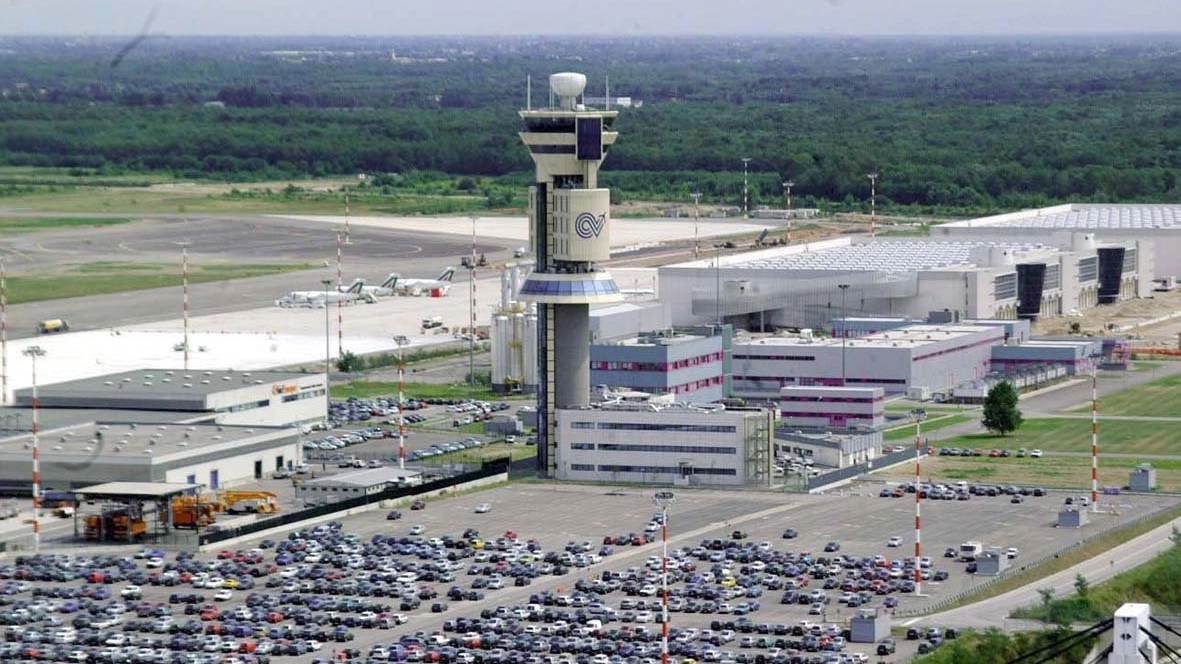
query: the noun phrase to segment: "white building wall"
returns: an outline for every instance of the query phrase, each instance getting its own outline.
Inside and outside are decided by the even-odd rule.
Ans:
[[[747,419],[757,414],[728,411],[708,413],[676,409],[659,411],[578,410],[564,409],[558,411],[557,478],[590,481],[733,486],[746,484],[746,465],[748,454],[745,441]],[[640,427],[644,429],[597,429],[599,423]],[[688,427],[724,427],[733,431],[685,430]],[[617,445],[628,445],[632,449],[610,449]],[[596,428],[584,428],[589,422]]]
[[[321,421],[327,416],[327,403],[324,392],[326,381],[324,374],[310,374],[282,382],[257,384],[247,371],[234,380],[225,382],[226,390],[209,394],[206,400],[206,407],[217,412],[216,421],[222,424],[268,426],[283,426]],[[247,405],[265,404],[259,407],[243,407]]]
[[[275,447],[240,455],[228,455],[219,459],[187,465],[167,471],[164,482],[175,483],[186,483],[192,475],[196,482],[212,489],[211,474],[216,471],[218,479],[218,487],[230,486],[254,480],[255,461],[262,461],[263,476],[267,477],[276,470],[276,462],[280,456],[285,466],[288,462],[297,463],[300,459],[298,442],[277,445]]]

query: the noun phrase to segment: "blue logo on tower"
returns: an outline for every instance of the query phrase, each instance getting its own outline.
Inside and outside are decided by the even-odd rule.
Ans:
[[[589,212],[583,212],[578,215],[575,220],[575,229],[578,236],[584,239],[589,239],[599,236],[605,225],[606,219],[606,213],[597,216]]]

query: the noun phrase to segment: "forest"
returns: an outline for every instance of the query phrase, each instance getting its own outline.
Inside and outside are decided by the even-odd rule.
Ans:
[[[570,69],[588,74],[588,94],[627,96],[643,105],[619,110],[620,138],[606,160],[603,182],[624,199],[690,200],[689,192],[702,191],[707,202],[737,205],[741,199],[743,158],[750,158],[751,205],[783,206],[783,181],[791,178],[796,205],[868,209],[870,171],[877,171],[879,206],[901,212],[980,213],[1065,202],[1175,202],[1181,155],[1181,36],[1145,36],[985,38],[717,37],[183,38],[151,37],[118,59],[126,40],[111,38],[0,37],[0,165],[56,167],[93,177],[162,172],[176,178],[254,181],[365,173],[389,180],[416,172],[520,186],[532,166],[516,135],[530,75],[534,105],[545,105],[547,74]],[[0,195],[15,185],[0,180]]]

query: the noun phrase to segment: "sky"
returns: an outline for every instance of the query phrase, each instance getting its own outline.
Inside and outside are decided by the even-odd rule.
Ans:
[[[584,0],[578,3],[536,0],[0,0],[0,34],[101,35],[130,35],[139,33],[156,7],[149,31],[157,35],[559,35],[563,34],[682,35],[766,34],[927,35],[979,35],[1181,32],[1181,2],[1177,0]]]

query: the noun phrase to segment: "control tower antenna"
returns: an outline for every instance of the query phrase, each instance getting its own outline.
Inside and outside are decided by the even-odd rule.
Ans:
[[[535,267],[520,289],[520,301],[537,303],[538,402],[537,463],[541,476],[553,476],[556,471],[556,410],[587,405],[590,396],[589,307],[595,303],[618,302],[623,298],[612,277],[598,265],[610,257],[609,227],[610,191],[598,187],[597,174],[606,152],[618,136],[609,128],[617,116],[617,111],[589,110],[578,102],[586,87],[586,75],[566,72],[549,76],[550,108],[519,111],[523,127],[519,135],[536,165],[535,184],[530,187],[529,220],[531,252],[535,257]]]

